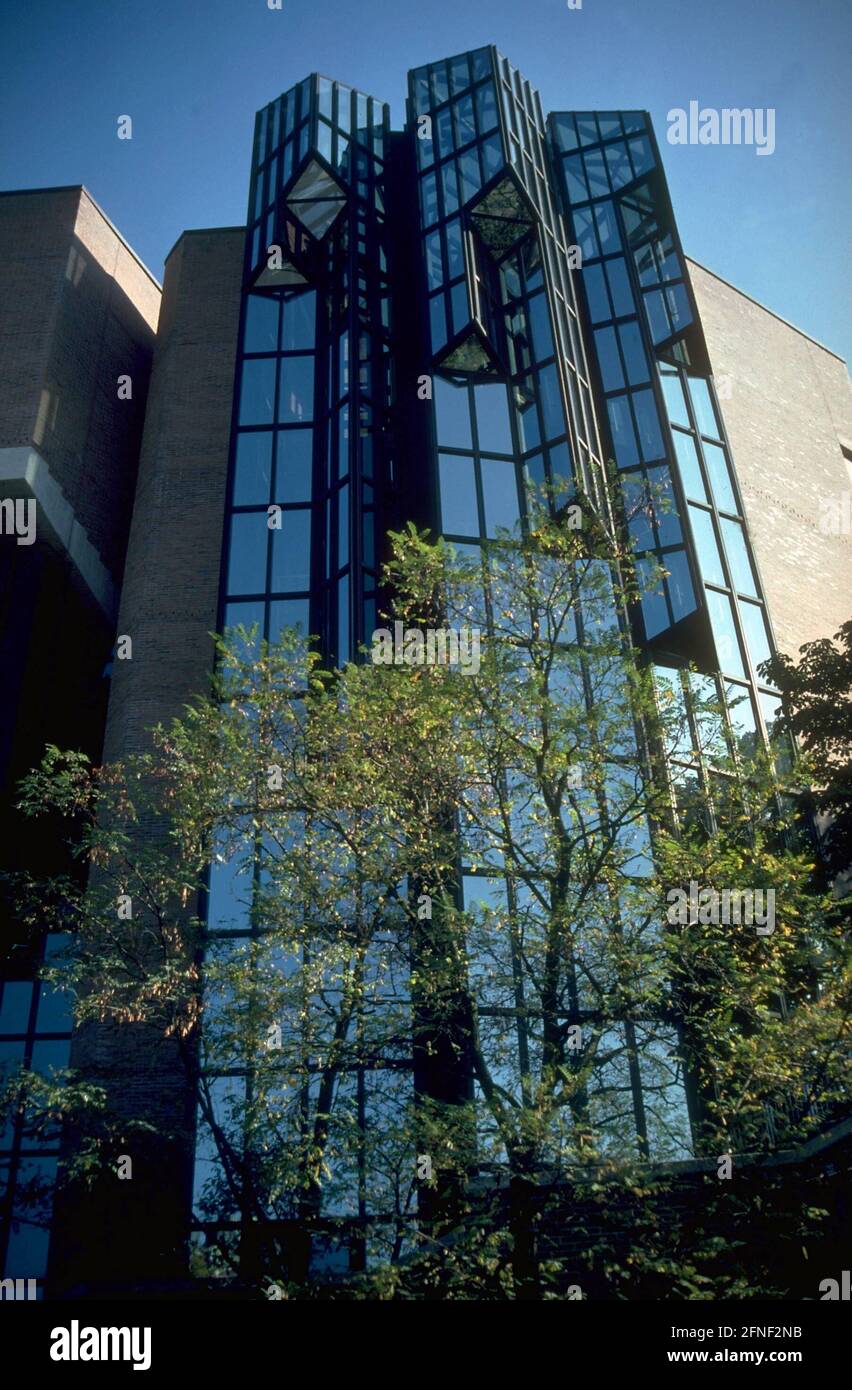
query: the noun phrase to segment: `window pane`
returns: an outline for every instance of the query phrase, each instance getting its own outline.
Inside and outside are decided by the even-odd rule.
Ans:
[[[738,509],[724,451],[719,445],[702,443],[705,459],[716,504],[720,510],[738,514]]]
[[[696,602],[685,549],[667,553],[662,559],[668,574],[667,583],[674,621],[677,622],[695,609]]]
[[[707,601],[721,670],[727,673],[745,678],[746,674],[738,642],[730,597],[713,590],[707,590]]]
[[[228,594],[263,593],[266,588],[266,549],[269,532],[267,512],[238,513],[232,516],[228,568]]]
[[[442,529],[445,533],[474,536],[479,536],[479,527],[473,459],[441,455],[439,461]]]
[[[742,524],[722,517],[721,522],[723,540],[732,574],[734,587],[739,591],[758,598],[757,591]]]
[[[313,290],[299,295],[285,302],[283,314],[282,349],[286,351],[304,349],[312,349],[314,345],[316,304],[316,295]]]
[[[495,452],[511,454],[513,450],[506,388],[501,384],[479,385],[474,388],[479,448],[483,452]]]
[[[443,277],[440,232],[436,230],[427,236],[425,242],[428,285],[430,291],[439,288],[443,281]]]
[[[648,470],[650,492],[660,545],[664,546],[682,544],[682,535],[669,468],[659,467]]]
[[[277,600],[270,603],[269,641],[273,643],[278,641],[282,632],[286,628],[293,628],[307,636],[309,629],[309,599],[291,599],[289,600]]]
[[[695,443],[692,436],[673,429],[674,444],[683,487],[688,497],[703,501],[708,501],[701,473]]]
[[[632,292],[624,260],[621,256],[605,263],[613,304],[615,316],[625,316],[635,313],[635,308]]]
[[[674,424],[690,429],[690,423],[685,399],[680,378],[677,374],[661,372],[661,384],[665,400],[669,420]]]
[[[538,363],[553,355],[554,351],[546,294],[543,292],[538,294],[529,301],[529,311],[530,327],[534,352],[534,360]]]
[[[32,982],[10,982],[3,985],[2,1001],[0,1005],[0,1033],[23,1033],[27,1031],[29,1013],[33,987]]]
[[[649,462],[664,456],[664,452],[656,405],[652,391],[649,389],[633,392],[633,401],[644,462]]]
[[[618,331],[630,385],[637,385],[648,381],[649,375],[647,360],[637,321],[631,320],[619,326]]]
[[[723,586],[727,585],[720,558],[710,513],[697,507],[690,507],[690,518],[702,576],[705,581]]]
[[[472,445],[469,399],[467,387],[457,387],[441,377],[434,377],[434,395],[437,435],[439,446],[470,449]]]
[[[276,591],[305,590],[309,587],[311,519],[310,509],[286,511],[281,514],[282,526],[280,530],[273,530],[272,589]]]
[[[431,342],[433,353],[438,352],[445,344],[447,340],[444,299],[443,294],[439,292],[429,300],[430,313],[430,320]]]
[[[464,272],[464,260],[461,227],[457,218],[447,223],[445,231],[447,244],[447,273],[449,279],[453,279]]]
[[[243,362],[240,400],[239,423],[243,425],[272,423],[274,414],[274,402],[276,361],[273,357],[260,359],[249,359]]]
[[[740,753],[745,757],[753,756],[757,745],[756,732],[756,720],[748,686],[728,683],[726,687],[726,699],[733,735]]]
[[[605,202],[596,205],[594,210],[601,250],[606,255],[622,248],[613,206],[611,202]]]
[[[249,352],[276,352],[278,345],[279,300],[275,298],[257,294],[249,294],[247,301],[244,335],[244,351]]]
[[[607,405],[611,431],[617,464],[620,469],[635,465],[639,460],[638,451],[627,396],[609,398]]]
[[[483,459],[481,465],[486,534],[493,537],[498,527],[513,530],[519,519],[518,496],[514,464],[497,460]]]
[[[313,356],[281,358],[280,367],[279,421],[283,423],[311,421],[313,416],[314,360]]]
[[[720,438],[719,430],[707,383],[703,378],[689,378],[689,389],[698,424],[700,433],[707,435],[714,439]]]
[[[601,322],[610,318],[611,314],[601,265],[595,264],[584,267],[583,276],[592,322]]]
[[[595,330],[595,341],[603,385],[605,392],[623,388],[625,384],[617,347],[615,330],[611,327]]]
[[[37,1031],[42,1032],[53,1032],[70,1031],[73,1025],[73,998],[69,991],[52,988],[42,982],[39,997],[37,1021]]]
[[[268,504],[270,497],[273,433],[266,431],[240,434],[237,439],[233,499],[234,505]]]
[[[313,431],[305,429],[279,431],[277,443],[275,502],[280,503],[310,502],[312,493],[312,449]]]
[[[540,394],[545,441],[566,433],[566,425],[558,379],[556,365],[552,364],[542,370],[539,376]]]
[[[761,606],[747,602],[741,602],[740,610],[750,656],[753,668],[757,668],[759,664],[769,659],[772,652]]]

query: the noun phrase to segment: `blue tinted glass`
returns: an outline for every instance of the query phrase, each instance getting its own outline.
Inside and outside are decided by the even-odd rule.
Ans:
[[[477,385],[474,389],[476,408],[479,450],[484,452],[513,453],[512,444],[507,391],[503,384],[487,385]]]
[[[439,459],[442,529],[445,533],[474,536],[479,536],[479,526],[473,459],[441,455]]]
[[[617,190],[633,180],[633,172],[627,154],[627,150],[624,142],[618,141],[605,147],[605,153],[607,165],[613,189]]]
[[[459,204],[458,189],[455,165],[452,160],[442,167],[441,174],[444,202],[444,215],[446,216],[458,210]]]
[[[529,320],[535,361],[539,363],[554,354],[554,349],[546,293],[539,293],[529,301]]]
[[[540,398],[545,441],[566,433],[566,425],[558,379],[556,364],[550,364],[539,373]]]
[[[438,211],[436,177],[431,173],[422,177],[420,181],[420,192],[423,222],[425,226],[430,226],[438,220]]]
[[[634,319],[619,326],[618,331],[625,362],[629,385],[637,385],[646,382],[649,378],[649,374],[645,350],[637,321]]]
[[[609,194],[610,190],[603,153],[600,149],[591,149],[586,151],[584,158],[590,195],[594,197]]]
[[[704,379],[691,377],[689,381],[689,388],[698,424],[699,432],[714,439],[720,439],[720,435],[715,413],[707,383]]]
[[[473,147],[460,156],[458,161],[461,183],[461,202],[466,202],[476,194],[481,186],[481,181],[478,156],[476,147]]]
[[[464,259],[461,228],[458,219],[453,219],[447,223],[445,228],[448,266],[448,278],[452,280],[464,272]]]
[[[275,502],[280,503],[307,502],[311,500],[312,490],[312,451],[313,431],[304,429],[279,431],[277,445]]]
[[[429,300],[430,311],[431,342],[433,353],[437,353],[445,344],[447,340],[444,300],[443,294],[438,293]]]
[[[681,332],[692,320],[692,314],[685,288],[681,283],[664,289],[666,301],[674,332]]]
[[[603,385],[605,392],[623,388],[625,383],[618,352],[615,330],[611,327],[595,330],[595,341]]]
[[[311,421],[313,417],[314,363],[314,356],[301,356],[281,358],[280,364],[279,423],[299,423]]]
[[[11,982],[3,985],[2,1001],[0,1001],[0,1033],[23,1033],[27,1031],[29,1013],[33,987],[32,982]]]
[[[337,564],[338,569],[345,567],[349,560],[349,487],[347,482],[338,492],[338,541]]]
[[[739,514],[729,472],[724,449],[718,445],[704,442],[702,447],[716,504],[720,510]]]
[[[295,629],[304,635],[308,635],[309,627],[309,599],[291,599],[289,600],[276,600],[270,603],[269,642],[275,643],[279,640],[282,632],[286,628]]]
[[[566,156],[563,161],[566,180],[566,184],[569,200],[573,202],[583,202],[587,200],[588,195],[583,164],[580,154]]]
[[[664,566],[668,572],[667,585],[674,621],[678,622],[694,610],[696,606],[694,593],[686,554],[684,550],[670,552],[663,557]]]
[[[449,64],[450,79],[452,91],[456,94],[464,90],[470,83],[468,68],[467,55],[463,54],[452,59]]]
[[[276,360],[272,358],[260,359],[245,359],[242,370],[239,419],[241,425],[273,423],[274,401]]]
[[[597,256],[599,253],[592,207],[578,209],[574,216],[575,230],[582,255],[584,260]]]
[[[571,457],[567,443],[560,443],[550,449],[550,470],[554,484],[564,483],[573,484],[573,470]]]
[[[649,388],[633,392],[633,402],[642,452],[643,460],[647,462],[664,457],[664,451],[656,404],[653,393]]]
[[[658,573],[659,565],[650,557],[646,559],[640,558],[637,562],[637,577],[642,598],[642,606],[643,620],[647,637],[652,638],[671,624],[667,605],[665,600],[662,581]]]
[[[636,551],[651,550],[656,544],[650,518],[650,504],[644,478],[641,474],[626,474],[622,480],[622,490],[629,531]]]
[[[428,234],[425,240],[426,261],[428,285],[430,291],[439,288],[443,281],[443,275],[440,232],[436,230]]]
[[[714,590],[707,590],[707,600],[720,667],[723,672],[744,678],[746,674],[742,660],[730,598]]]
[[[646,136],[629,140],[629,147],[635,171],[637,177],[653,168],[655,163],[652,152],[650,142]]]
[[[679,375],[662,372],[660,378],[669,420],[674,424],[680,425],[688,429],[690,425],[686,402]]]
[[[70,1039],[62,1040],[37,1041],[33,1044],[31,1066],[32,1070],[45,1076],[68,1067],[70,1052]],[[60,1031],[60,1027],[47,1024],[39,1024],[46,1031]],[[70,1013],[66,1012],[65,1016],[69,1021],[65,1026],[70,1028]],[[36,1146],[41,1148],[41,1143]]]
[[[569,113],[557,113],[552,118],[558,147],[562,151],[571,151],[577,147],[578,141],[573,116]]]
[[[282,529],[272,531],[273,541],[272,572],[271,586],[274,591],[305,590],[309,587],[310,558],[311,514],[309,509],[293,511],[284,511],[281,515]]]
[[[722,518],[721,523],[723,540],[732,574],[734,587],[740,592],[757,598],[758,596],[753,572],[747,548],[743,526],[740,522]]]
[[[585,267],[583,271],[584,282],[589,305],[590,314],[593,324],[609,319],[611,315],[601,264],[593,264]]]
[[[350,648],[350,613],[349,584],[348,576],[344,576],[340,581],[338,587],[338,661],[343,663],[349,660]]]
[[[441,377],[434,377],[434,397],[438,445],[468,449],[472,448],[472,438],[467,387],[456,387]]]
[[[672,430],[677,461],[679,466],[682,485],[687,496],[702,501],[708,500],[701,474],[695,443],[693,437],[677,430]]]
[[[656,344],[668,338],[671,334],[671,328],[661,289],[644,294],[643,298],[650,331],[654,343]]]
[[[239,513],[232,515],[228,567],[228,594],[233,595],[265,592],[266,586],[266,559],[267,541],[269,533],[267,511]]]
[[[537,448],[541,444],[541,439],[535,402],[532,401],[518,409],[517,416],[519,433],[521,442],[521,448],[525,451]]]
[[[469,94],[462,97],[453,104],[453,108],[456,131],[456,140],[457,146],[461,147],[476,137],[473,102],[473,97]]]
[[[519,519],[519,507],[514,464],[506,461],[482,459],[481,470],[486,531],[486,535],[493,536],[498,528],[513,529]]]
[[[594,212],[602,251],[605,255],[621,249],[621,243],[616,219],[612,202],[603,202],[595,205]]]
[[[729,682],[726,686],[726,698],[730,720],[735,737],[739,740],[753,736],[756,732],[756,719],[748,687],[735,684]]]
[[[723,569],[710,513],[697,507],[690,507],[690,517],[692,530],[698,555],[701,574],[705,581],[723,586],[727,583]]]
[[[444,158],[453,153],[454,146],[451,108],[447,106],[438,113],[433,122],[433,128],[440,158]]]
[[[741,600],[740,611],[752,666],[756,670],[759,664],[769,659],[771,655],[771,648],[761,606]]]
[[[274,352],[278,348],[279,300],[258,294],[251,294],[247,297],[244,333],[244,351],[249,352]]]
[[[271,432],[260,431],[239,435],[237,439],[233,499],[234,505],[268,504],[270,498],[272,464],[272,446],[273,436]]]
[[[485,134],[497,126],[498,122],[496,100],[493,83],[487,82],[476,90],[476,103],[480,134]]]
[[[471,59],[473,80],[475,81],[491,74],[491,66],[490,51],[487,47],[476,50],[470,55]]]
[[[210,870],[208,897],[208,925],[212,929],[245,931],[249,929],[249,921],[253,890],[252,857],[237,847],[228,859],[215,857]],[[224,857],[230,847],[224,845],[215,853]]]
[[[287,351],[314,348],[316,304],[316,292],[308,291],[286,301],[284,305],[283,316],[282,350]]]
[[[497,171],[504,166],[505,160],[501,138],[498,132],[487,137],[480,145],[483,163],[484,177],[486,181],[495,175]]]
[[[619,317],[635,313],[635,306],[625,263],[623,257],[617,257],[605,263],[615,315]]]
[[[450,294],[451,308],[453,324],[453,334],[458,333],[470,320],[471,315],[466,282],[462,280],[452,287]]]
[[[576,113],[576,120],[577,128],[580,140],[583,145],[594,144],[599,138],[594,113]]]
[[[676,545],[682,543],[682,535],[671,478],[667,467],[648,469],[649,486],[660,544],[662,546]]]
[[[607,407],[616,461],[619,468],[631,467],[640,461],[627,396],[608,398]]]

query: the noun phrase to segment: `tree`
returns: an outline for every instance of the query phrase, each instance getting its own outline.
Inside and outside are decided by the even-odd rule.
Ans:
[[[813,1132],[819,1105],[841,1100],[849,978],[830,902],[808,891],[809,858],[780,840],[776,775],[765,757],[743,767],[726,743],[718,700],[696,704],[731,804],[723,817],[703,790],[707,813],[688,834],[676,829],[661,754],[687,737],[683,713],[631,648],[625,614],[636,593],[620,579],[609,539],[552,523],[542,511],[525,540],[503,535],[472,561],[409,530],[396,538],[387,576],[395,605],[369,659],[329,673],[293,632],[274,650],[244,632],[222,644],[212,691],[155,738],[152,753],[103,770],[54,749],[22,789],[23,814],[64,813],[90,875],[86,892],[67,879],[17,885],[29,920],[64,924],[72,941],[62,976],[77,991],[79,1021],[125,1027],[142,1023],[177,1046],[198,1106],[210,1240],[195,1265],[281,1281],[300,1296],[344,1229],[370,1296],[564,1297],[570,1261],[547,1254],[548,1196],[567,1175],[587,1203],[642,1201],[648,1213],[663,1189],[644,1164],[690,1152],[689,1106],[704,1154],[790,1143]],[[645,1215],[618,1256],[575,1219],[588,1261],[617,1285],[627,1259],[687,1297],[748,1287],[743,1273],[701,1273],[719,1250],[717,1233],[685,1261]],[[710,889],[777,889],[772,934],[727,924],[711,911],[684,925],[670,913],[673,892],[693,884]],[[9,1095],[45,1124],[70,1107],[61,1088],[18,1078]],[[481,634],[454,663],[451,635]],[[106,1154],[113,1099],[107,1087],[101,1110]]]
[[[793,735],[799,742],[804,758],[803,768],[812,788],[803,800],[803,809],[817,812],[823,819],[820,850],[829,878],[847,874],[852,866],[852,620],[842,625],[832,640],[822,639],[806,644],[800,649],[798,665],[788,655],[779,653],[761,667],[764,677],[780,690],[784,706],[778,720],[779,729]]]

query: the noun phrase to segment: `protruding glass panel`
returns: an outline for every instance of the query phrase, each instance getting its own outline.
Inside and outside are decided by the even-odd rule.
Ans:
[[[745,678],[746,673],[741,654],[730,596],[708,588],[707,600],[720,668],[724,673]]]
[[[690,421],[685,398],[680,377],[676,372],[671,372],[663,368],[660,374],[661,384],[665,400],[668,417],[671,423],[689,429]]]
[[[734,588],[739,592],[755,598],[759,597],[746,542],[744,528],[741,522],[721,518],[721,524],[723,540],[732,574]]]
[[[688,498],[706,502],[708,500],[702,477],[695,443],[693,437],[675,429],[672,433],[683,488]]]
[[[690,506],[690,518],[702,576],[705,581],[725,587],[727,582],[722,565],[710,512],[697,507]]]
[[[317,239],[323,238],[342,208],[346,200],[342,188],[330,174],[315,160],[311,160],[287,196],[287,205],[305,228]]]
[[[738,514],[738,509],[724,449],[718,445],[702,442],[702,447],[716,504],[719,510]]]
[[[715,411],[707,382],[703,378],[689,377],[689,389],[700,433],[714,439],[721,438]]]
[[[762,607],[757,604],[746,601],[740,601],[740,610],[752,667],[756,671],[758,666],[769,659],[772,653],[769,637]]]

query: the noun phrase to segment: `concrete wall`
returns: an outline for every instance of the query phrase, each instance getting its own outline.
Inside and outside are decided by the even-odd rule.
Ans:
[[[793,656],[804,643],[833,635],[852,614],[852,536],[848,520],[852,474],[841,446],[852,456],[852,399],[844,361],[703,267],[691,261],[689,268],[715,376],[727,379],[730,398],[721,401],[754,546],[779,648]],[[821,529],[830,503],[840,508],[840,534]]]

